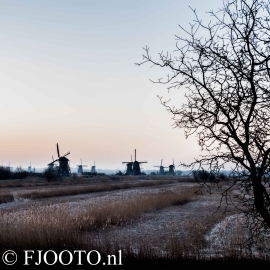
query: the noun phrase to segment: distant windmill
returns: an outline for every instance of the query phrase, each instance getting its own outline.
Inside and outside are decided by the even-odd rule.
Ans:
[[[159,167],[159,173],[160,175],[164,175],[165,173],[164,168],[169,168],[167,167],[162,166],[162,163],[163,159],[161,159],[161,165],[159,166],[153,166],[155,167]]]
[[[52,159],[54,161],[48,164],[48,165],[50,169],[53,169],[55,160],[54,159],[52,155]]]
[[[95,162],[94,160],[94,166],[91,166],[91,173],[96,173],[96,169]]]
[[[9,164],[7,167],[7,168],[10,172],[13,167],[10,166],[10,161]]]
[[[133,167],[132,154],[131,156],[131,162],[122,162],[122,164],[128,164],[126,166],[126,170],[125,175],[132,175],[133,174],[133,170],[132,165]]]
[[[30,161],[30,166],[28,166],[28,172],[31,173],[32,172],[31,163]]]
[[[64,176],[69,176],[71,173],[69,165],[69,158],[68,160],[65,156],[69,155],[70,153],[71,152],[67,152],[65,155],[61,156],[60,157],[60,153],[58,143],[57,144],[57,150],[58,158],[57,160],[53,160],[53,162],[49,163],[48,166],[50,167],[52,166],[53,168],[53,164],[58,161],[59,163],[58,171],[58,175],[61,176],[66,177]]]
[[[78,173],[81,174],[83,173],[83,167],[87,167],[87,165],[82,165],[82,159],[80,159],[81,161],[81,165],[77,165],[78,167]]]
[[[135,161],[133,163],[132,172],[133,170],[133,175],[140,175],[141,173],[141,171],[140,164],[145,163],[147,163],[147,161],[142,161],[140,162],[136,160],[136,148],[135,151]]]
[[[173,165],[169,165],[169,170],[168,174],[171,175],[175,175],[175,170],[174,159],[173,161]]]

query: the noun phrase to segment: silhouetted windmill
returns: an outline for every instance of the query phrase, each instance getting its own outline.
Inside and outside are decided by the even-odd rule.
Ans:
[[[83,173],[83,167],[87,167],[87,165],[82,165],[82,159],[80,159],[81,161],[81,165],[77,165],[78,167],[78,173],[81,174]]]
[[[51,167],[54,163],[58,161],[59,162],[58,173],[56,173],[60,176],[64,176],[62,177],[69,176],[71,173],[69,165],[69,158],[68,160],[65,156],[69,155],[70,153],[71,152],[67,152],[65,155],[61,156],[60,157],[60,153],[58,143],[57,144],[57,149],[58,159],[52,162],[47,165]]]
[[[164,175],[165,173],[164,168],[169,168],[167,167],[162,166],[162,163],[163,159],[161,159],[161,165],[159,166],[153,166],[155,167],[159,167],[159,173],[160,175]]]
[[[174,159],[173,161],[173,165],[169,165],[169,170],[168,174],[171,175],[175,175],[175,170]]]
[[[9,164],[7,167],[7,168],[10,172],[13,167],[10,166],[10,161]]]
[[[122,162],[122,164],[128,164],[126,166],[126,170],[125,175],[132,175],[133,173],[133,168],[132,167],[133,163],[132,158],[132,154],[131,157],[131,162]]]
[[[145,163],[147,163],[147,161],[142,161],[140,162],[136,160],[136,148],[135,150],[135,162],[134,160],[133,165],[132,172],[133,170],[133,175],[140,175],[141,173],[141,171],[140,164]]]
[[[96,173],[96,169],[95,162],[94,160],[94,166],[91,166],[91,173]]]
[[[32,172],[31,163],[30,161],[30,166],[28,166],[28,172],[31,173]]]
[[[52,159],[54,161],[48,164],[48,165],[50,169],[53,169],[55,160],[54,159],[52,155]]]

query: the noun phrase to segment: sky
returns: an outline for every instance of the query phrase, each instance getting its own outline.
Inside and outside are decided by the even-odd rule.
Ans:
[[[175,35],[182,35],[179,25],[187,28],[194,18],[189,6],[196,9],[200,18],[207,22],[211,19],[206,12],[222,6],[222,0],[186,0],[138,0],[134,1],[126,0],[60,0],[56,1],[48,0],[0,0],[0,89],[2,97],[0,101],[0,165],[15,167],[20,166],[25,167],[45,168],[52,160],[57,158],[56,142],[62,155],[69,151],[70,166],[75,167],[82,162],[89,170],[95,161],[96,169],[125,170],[125,165],[121,162],[134,160],[134,150],[136,149],[138,161],[148,161],[141,166],[146,170],[151,170],[163,160],[163,166],[169,166],[174,161],[177,169],[182,170],[179,162],[191,162],[202,153],[194,136],[186,140],[183,130],[173,128],[173,118],[160,103],[157,95],[172,99],[178,107],[183,102],[185,89],[181,89],[168,93],[166,85],[154,84],[150,81],[167,75],[167,71],[146,65],[139,66],[134,65],[142,60],[143,47],[149,46],[153,57],[163,50],[173,52],[176,42]]]

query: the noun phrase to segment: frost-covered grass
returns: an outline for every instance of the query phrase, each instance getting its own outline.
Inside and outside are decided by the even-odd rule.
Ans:
[[[67,187],[63,186],[57,187],[53,187],[49,189],[38,191],[25,192],[21,194],[17,194],[19,198],[35,199],[48,198],[53,197],[66,196],[82,194],[98,192],[118,190],[119,189],[127,189],[139,187],[145,187],[161,185],[169,184],[175,182],[171,180],[153,180],[149,181],[139,182],[141,181],[116,183],[111,182],[101,183],[94,183],[86,185],[80,187],[74,186],[69,186]]]
[[[243,216],[231,207],[228,208],[229,212],[225,214],[221,212],[214,213],[220,201],[220,194],[222,187],[217,190],[217,194],[193,195],[196,188],[192,183],[182,183],[178,182],[167,186],[162,185],[143,188],[137,187],[77,196],[69,196],[70,200],[57,200],[53,197],[50,204],[41,204],[42,200],[26,201],[24,207],[1,208],[0,215],[0,249],[40,249],[44,250],[53,249],[79,249],[98,250],[104,254],[114,254],[121,248],[123,257],[131,259],[161,259],[222,260],[244,260],[253,259],[268,260],[267,240],[259,245],[255,245],[249,250],[244,247],[243,242],[247,237],[248,232],[244,226],[246,224]],[[48,203],[48,199],[43,201]],[[19,200],[17,206],[21,204]]]
[[[6,194],[0,193],[0,204],[3,203],[12,202],[14,200],[14,196],[11,194]]]
[[[100,179],[92,181],[81,179],[75,182],[70,180],[67,180],[62,183],[57,182],[53,183],[47,184],[43,182],[36,182],[26,181],[26,183],[23,183],[23,187],[21,182],[20,185],[22,186],[17,186],[13,180],[7,181],[2,181],[6,183],[0,183],[0,204],[13,201],[15,199],[33,199],[31,200],[39,199],[55,197],[61,197],[66,196],[83,194],[100,192],[107,191],[111,191],[125,189],[130,189],[138,187],[148,187],[155,186],[164,185],[172,183],[176,183],[178,180],[161,179],[157,180],[137,181],[133,179],[126,180],[124,177],[121,181],[112,181],[104,177],[100,177]]]
[[[0,249],[7,247],[15,249],[24,249],[28,248],[35,249],[40,248],[45,249],[60,248],[81,248],[87,244],[83,236],[90,231],[101,231],[116,226],[120,226],[126,223],[131,219],[136,219],[144,213],[174,205],[184,204],[192,200],[192,195],[188,192],[184,194],[179,192],[163,191],[162,192],[146,193],[132,197],[126,196],[119,199],[107,199],[98,203],[73,211],[66,205],[56,205],[58,206],[49,205],[42,207],[33,205],[23,211],[6,211],[2,210],[0,213]]]

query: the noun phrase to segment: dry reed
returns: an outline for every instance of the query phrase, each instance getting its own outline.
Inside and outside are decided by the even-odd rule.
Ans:
[[[121,189],[127,189],[139,187],[147,187],[161,185],[169,184],[175,181],[161,180],[156,181],[132,182],[114,183],[92,183],[88,185],[81,187],[74,186],[64,187],[63,186],[59,187],[53,187],[55,188],[39,191],[35,191],[18,194],[18,197],[23,198],[33,199],[37,199],[55,197],[73,195],[85,194],[95,192],[109,191]]]
[[[11,194],[1,194],[0,192],[0,204],[3,203],[11,202],[14,201],[14,196]]]
[[[143,214],[144,212],[151,211],[172,205],[186,203],[192,200],[190,196],[178,194],[173,192],[164,192],[155,194],[147,194],[133,198],[125,198],[115,202],[108,201],[102,205],[90,207],[83,209],[76,213],[72,212],[68,207],[55,207],[51,205],[44,207],[38,207],[34,205],[29,208],[25,211],[16,212],[10,211],[0,211],[0,249],[4,249],[8,247],[17,250],[30,248],[33,249],[63,249],[82,248],[83,244],[83,236],[85,231],[101,229],[122,224],[126,222],[131,218],[135,218]]]

